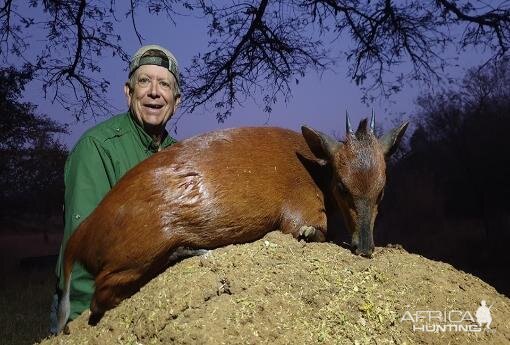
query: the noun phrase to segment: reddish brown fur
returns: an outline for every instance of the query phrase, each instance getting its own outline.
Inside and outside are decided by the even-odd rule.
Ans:
[[[299,238],[301,226],[313,226],[317,231],[310,236],[309,240],[324,241],[327,230],[327,219],[325,203],[326,194],[332,193],[343,208],[351,231],[356,228],[356,211],[351,207],[359,197],[368,198],[376,205],[379,191],[384,187],[384,156],[375,139],[370,143],[376,148],[359,147],[356,140],[349,140],[337,151],[333,152],[333,175],[339,174],[353,196],[345,199],[328,180],[324,186],[316,182],[327,176],[323,171],[330,171],[311,151],[302,134],[279,128],[239,128],[208,133],[186,140],[154,155],[129,171],[107,195],[95,210],[81,225],[70,238],[65,253],[65,281],[69,279],[74,260],[81,262],[95,278],[96,290],[91,304],[92,316],[97,318],[133,293],[168,266],[168,258],[176,248],[181,246],[208,249],[235,243],[249,242],[263,237],[267,232],[278,229]],[[360,158],[359,152],[366,152],[367,157]],[[312,176],[312,169],[322,176]],[[375,217],[370,215],[372,225]]]
[[[336,193],[337,201],[341,206],[341,210],[344,214],[344,218],[353,237],[352,243],[355,249],[361,246],[359,237],[362,232],[371,234],[377,214],[378,205],[381,200],[386,178],[385,147],[381,145],[377,138],[366,128],[367,122],[363,121],[355,134],[348,135],[342,147],[334,158],[338,178],[348,190],[348,197]],[[369,243],[364,243],[362,248],[373,247],[373,239],[368,239]],[[370,250],[368,256],[372,255]]]

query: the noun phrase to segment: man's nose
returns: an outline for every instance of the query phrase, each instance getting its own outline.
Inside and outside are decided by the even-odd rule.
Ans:
[[[149,88],[149,96],[154,97],[160,96],[159,95],[159,87],[158,82],[157,80],[153,81],[155,80],[151,81]]]

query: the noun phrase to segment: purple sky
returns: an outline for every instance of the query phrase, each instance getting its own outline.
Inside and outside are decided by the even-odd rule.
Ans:
[[[222,124],[217,123],[214,112],[200,109],[192,114],[183,114],[179,122],[177,134],[171,134],[179,140],[200,133],[220,128],[244,126],[261,126],[265,125],[285,127],[299,131],[300,126],[305,124],[329,134],[343,135],[345,126],[344,119],[346,109],[350,112],[352,124],[356,125],[361,118],[367,117],[373,107],[378,123],[382,121],[386,130],[390,127],[389,120],[396,118],[400,114],[410,115],[416,108],[413,102],[420,93],[428,92],[417,85],[410,84],[402,92],[389,101],[382,101],[368,106],[361,102],[361,92],[346,76],[347,68],[344,61],[339,61],[332,72],[325,73],[321,77],[311,72],[293,88],[293,96],[286,104],[282,100],[274,106],[270,116],[263,112],[262,97],[259,104],[250,100],[235,109],[232,116]],[[206,21],[188,17],[177,17],[176,25],[167,21],[165,17],[146,16],[138,19],[138,28],[144,38],[144,44],[160,44],[172,51],[177,58],[181,69],[189,66],[192,56],[207,49]],[[33,82],[28,86],[25,100],[38,105],[38,111],[49,115],[60,122],[69,124],[70,134],[61,138],[71,148],[83,132],[105,118],[90,119],[83,122],[76,122],[73,117],[60,106],[43,99],[40,84]],[[106,57],[101,65],[103,74],[111,81],[111,88],[108,96],[118,111],[113,110],[112,114],[127,110],[127,106],[123,91],[123,85],[127,78],[126,66],[117,58]],[[127,19],[116,28],[122,35],[123,48],[132,55],[139,47],[139,43]],[[480,54],[459,55],[459,67],[450,71],[454,76],[462,77],[466,69],[482,62]],[[167,127],[171,130],[173,123],[172,119]],[[178,110],[176,117],[182,113]]]

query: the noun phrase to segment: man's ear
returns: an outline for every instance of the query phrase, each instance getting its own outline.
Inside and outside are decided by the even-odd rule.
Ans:
[[[175,95],[175,102],[173,107],[173,111],[171,116],[173,116],[173,113],[174,115],[181,101],[181,95],[177,95],[176,97]]]
[[[131,104],[132,90],[128,81],[124,85],[124,92],[129,106]]]

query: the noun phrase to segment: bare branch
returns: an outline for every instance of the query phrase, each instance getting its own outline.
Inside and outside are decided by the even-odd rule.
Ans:
[[[325,68],[329,61],[323,49],[316,49],[321,46],[303,35],[304,26],[286,11],[276,11],[286,5],[286,1],[271,2],[264,0],[255,5],[239,2],[234,5],[220,8],[204,5],[202,9],[205,15],[211,17],[209,35],[214,38],[208,46],[212,49],[204,55],[195,57],[191,67],[187,69],[187,84],[184,90],[187,97],[184,102],[187,111],[193,111],[198,107],[212,102],[217,110],[217,119],[222,122],[229,115],[234,104],[244,101],[246,97],[251,97],[262,92],[266,111],[270,112],[272,104],[278,96],[289,97],[291,88],[289,83],[294,75],[301,77],[308,68]]]
[[[138,39],[140,45],[142,45],[143,38],[139,32],[136,25],[135,16],[135,5],[133,0],[130,0],[130,14],[133,28]]]
[[[185,65],[183,76],[184,111],[194,111],[200,107],[213,107],[220,122],[230,115],[234,106],[250,98],[264,101],[264,111],[270,112],[272,104],[279,99],[289,100],[294,83],[311,71],[321,73],[328,69],[338,57],[348,62],[347,74],[361,89],[367,102],[378,96],[388,97],[402,89],[409,80],[432,84],[449,78],[445,68],[452,63],[445,53],[455,48],[459,53],[476,47],[492,54],[492,59],[500,59],[508,55],[510,44],[510,0],[502,0],[496,5],[490,5],[481,0],[438,0],[416,1],[366,0],[245,0],[220,1],[203,0],[130,0],[121,10],[132,25],[139,44],[144,41],[137,25],[137,15],[143,11],[150,14],[165,15],[169,22],[176,24],[173,17],[190,15],[208,22],[209,45]],[[14,63],[28,62],[43,83],[46,95],[62,105],[76,116],[111,113],[106,95],[110,83],[100,78],[102,56],[108,53],[118,56],[128,65],[128,57],[121,46],[121,34],[116,33],[116,1],[80,0],[30,0],[26,6],[39,7],[42,12],[36,21],[25,14],[24,8],[12,0],[5,0],[0,7],[0,57],[5,64],[15,55]],[[31,29],[46,33],[47,43],[34,58],[26,53],[33,42],[29,39]],[[409,69],[395,76],[396,68],[404,64]]]
[[[464,47],[478,44],[483,39],[493,40],[494,35],[497,40],[497,54],[503,57],[509,48],[510,30],[510,9],[506,8],[500,8],[496,9],[490,8],[487,11],[477,15],[468,15],[471,7],[466,5],[464,9],[459,8],[454,1],[442,0],[436,0],[438,5],[444,9],[445,14],[453,14],[458,22],[464,22],[470,25],[475,25],[476,29],[468,30],[461,43]]]

